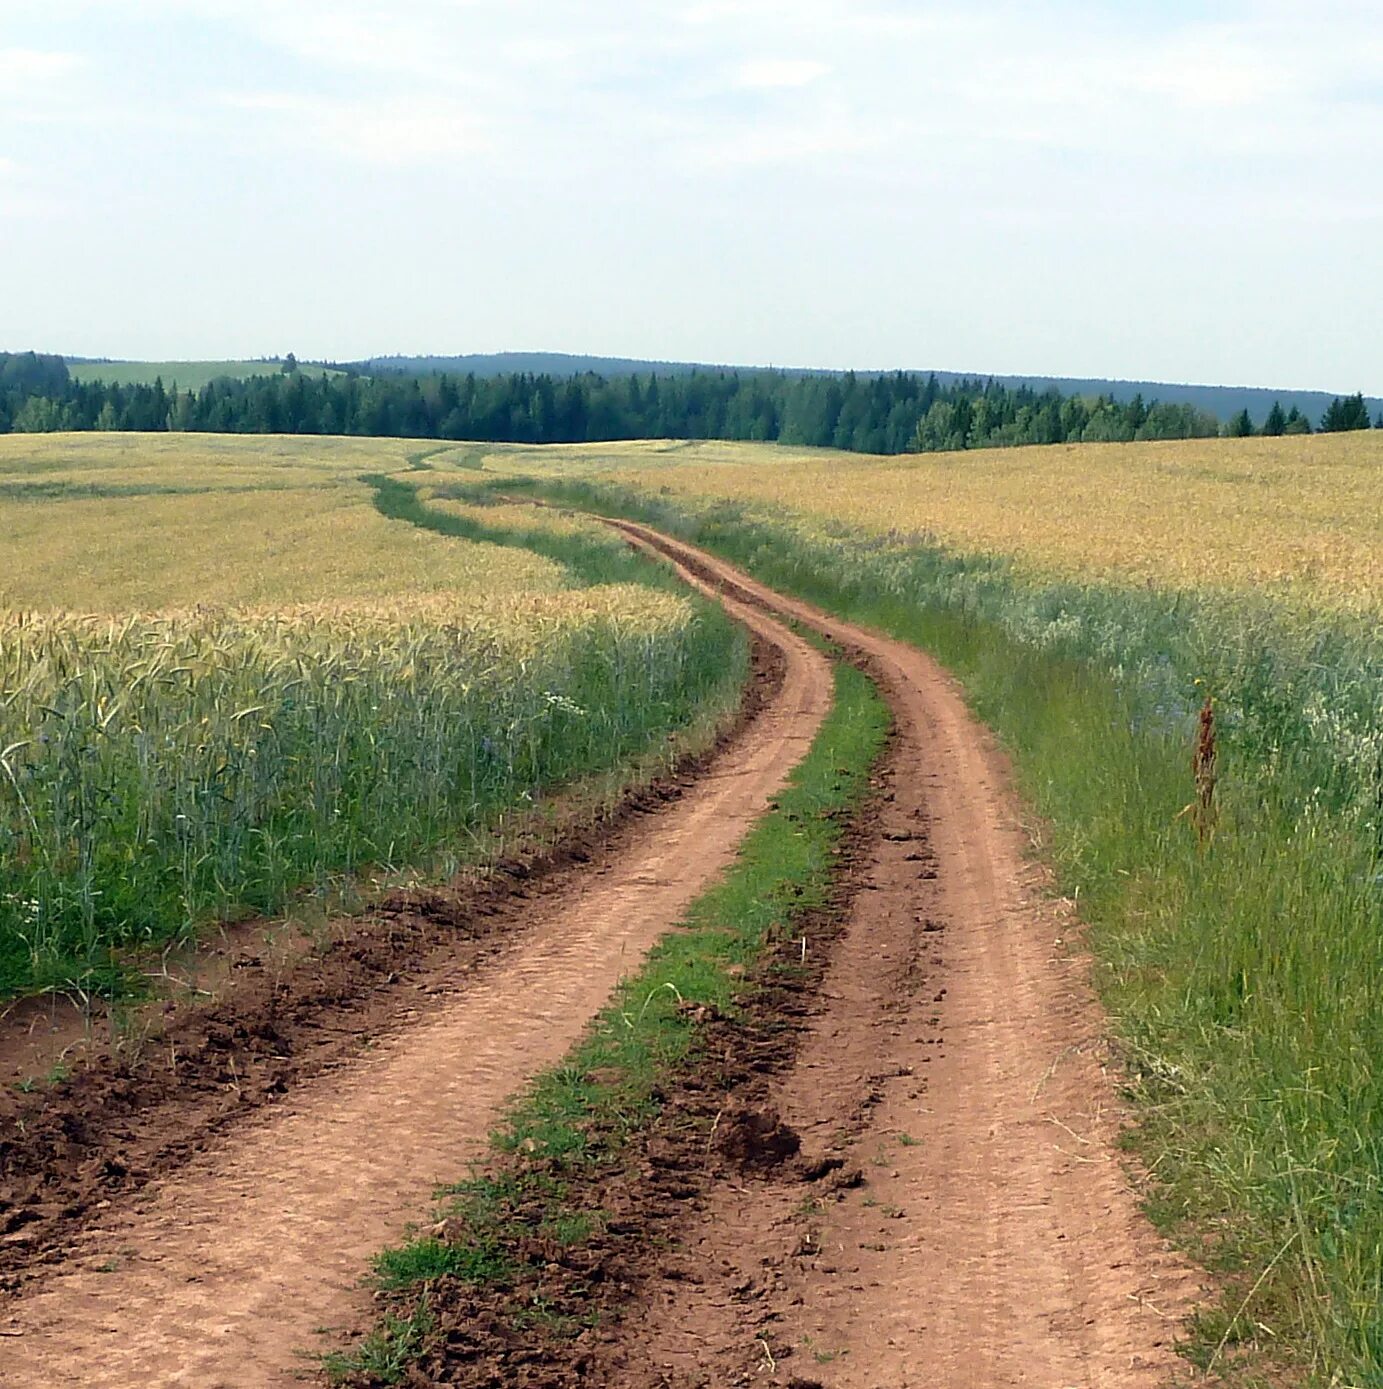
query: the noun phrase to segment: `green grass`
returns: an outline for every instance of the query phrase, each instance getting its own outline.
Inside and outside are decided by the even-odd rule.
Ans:
[[[281,363],[243,360],[195,360],[154,362],[132,361],[98,362],[68,362],[70,377],[79,382],[102,382],[115,385],[152,385],[159,379],[170,392],[176,384],[180,390],[198,391],[215,380],[226,378],[237,380],[281,374]],[[337,375],[341,374],[325,368],[302,365],[298,369],[308,376]]]
[[[695,1048],[701,1027],[695,1006],[732,1016],[748,987],[746,980],[774,942],[792,936],[793,923],[828,903],[849,812],[862,804],[891,723],[887,707],[866,675],[844,664],[836,666],[834,706],[774,807],[749,831],[728,874],[691,906],[680,928],[666,934],[562,1063],[538,1076],[492,1135],[492,1159],[480,1175],[453,1188],[439,1212],[454,1233],[446,1242],[430,1234],[379,1254],[374,1263],[376,1281],[393,1294],[391,1318],[364,1344],[367,1352],[392,1325],[407,1325],[427,1303],[427,1288],[443,1277],[507,1287],[523,1272],[522,1242],[536,1234],[579,1245],[603,1224],[603,1211],[574,1206],[569,1180],[614,1168],[628,1142],[658,1112],[662,1088]],[[382,1374],[359,1349],[330,1362],[337,1376],[364,1375],[366,1383],[399,1383],[404,1365]]]
[[[537,510],[532,527],[506,526],[435,509],[423,499],[411,481],[379,474],[364,474],[360,480],[373,488],[375,508],[387,519],[402,521],[444,536],[471,541],[480,541],[533,552],[562,565],[584,585],[638,583],[685,596],[686,589],[667,566],[628,545],[618,534],[595,529],[589,534],[545,527]],[[438,498],[448,498],[482,505],[493,497],[489,489],[463,481],[435,482],[429,473],[424,480]],[[724,625],[727,621],[713,602],[695,599],[707,621]]]
[[[797,528],[749,519],[729,504],[695,514],[662,500],[590,484],[533,481],[547,495],[648,521],[698,541],[774,586],[928,649],[963,680],[972,706],[1013,751],[1022,793],[1040,818],[1041,847],[1090,928],[1100,986],[1122,1046],[1141,1124],[1130,1141],[1151,1172],[1150,1213],[1223,1276],[1224,1298],[1192,1327],[1190,1356],[1245,1385],[1266,1384],[1280,1362],[1324,1385],[1383,1386],[1383,739],[1377,702],[1383,674],[1376,637],[1346,623],[1298,630],[1263,604],[1221,605],[1196,597],[1063,584],[1033,589],[1000,564],[851,536],[813,543]],[[1210,681],[1221,711],[1219,825],[1203,846],[1181,812],[1194,795],[1190,769],[1199,678]]]
[[[417,1357],[435,1323],[424,1295],[406,1317],[384,1316],[377,1327],[349,1353],[328,1354],[323,1359],[323,1367],[331,1379],[339,1382],[351,1377],[363,1375],[380,1384],[395,1384],[403,1381],[408,1365]]]

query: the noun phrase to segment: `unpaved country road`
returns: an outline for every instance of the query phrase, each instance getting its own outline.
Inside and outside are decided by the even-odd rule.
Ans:
[[[866,879],[827,978],[823,1008],[773,1101],[803,1137],[805,1152],[841,1155],[863,1180],[826,1194],[796,1182],[721,1182],[662,1286],[647,1291],[620,1386],[825,1385],[833,1389],[1153,1388],[1185,1368],[1172,1345],[1196,1289],[1196,1277],[1163,1244],[1141,1214],[1117,1156],[1117,1096],[1099,1061],[1105,1020],[1088,987],[1087,966],[1066,940],[1074,925],[1044,893],[1043,875],[1031,862],[1004,760],[965,706],[954,682],[923,653],[776,594],[717,560],[638,526],[619,524],[632,537],[737,586],[735,591],[830,635],[868,658],[893,708],[898,727],[890,794]]]
[[[1043,895],[1002,760],[948,678],[924,654],[776,595],[710,557],[623,522],[623,532],[741,595],[730,606],[788,654],[783,693],[716,773],[649,824],[637,847],[536,920],[503,956],[367,1060],[310,1084],[91,1233],[79,1257],[0,1316],[0,1373],[0,1386],[262,1386],[288,1383],[316,1328],[358,1318],[363,1260],[425,1210],[432,1183],[462,1171],[508,1092],[565,1051],[623,974],[719,868],[806,747],[830,701],[825,662],[762,611],[768,608],[829,633],[870,660],[897,717],[890,797],[814,1022],[772,1098],[812,1154],[837,1154],[861,1180],[808,1185],[789,1176],[716,1181],[663,1275],[642,1286],[618,1346],[590,1383],[619,1389],[770,1384],[856,1389],[981,1389],[1008,1384],[1043,1389],[1155,1389],[1178,1365],[1170,1346],[1195,1284],[1143,1220],[1116,1156],[1116,1096],[1098,1061],[1104,1021],[1066,937],[1074,925]]]
[[[827,661],[779,622],[732,601],[729,610],[784,653],[787,671],[781,690],[728,754],[678,802],[650,818],[636,846],[532,923],[511,947],[429,1015],[391,1037],[360,1062],[304,1087],[88,1233],[65,1266],[0,1311],[0,1384],[9,1389],[99,1386],[103,1389],[151,1389],[155,1386],[250,1389],[294,1382],[320,1330],[360,1317],[366,1298],[359,1285],[368,1257],[426,1214],[435,1184],[464,1175],[504,1102],[531,1074],[561,1058],[622,977],[731,859],[741,838],[806,751],[830,704],[831,678]]]

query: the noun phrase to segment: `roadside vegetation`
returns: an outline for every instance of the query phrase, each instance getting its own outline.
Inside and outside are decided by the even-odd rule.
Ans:
[[[1276,1365],[1307,1366],[1321,1384],[1383,1384],[1383,846],[1383,683],[1377,453],[1355,456],[1342,451],[1310,460],[1320,491],[1307,502],[1274,472],[1228,450],[1265,445],[1182,445],[1183,455],[1125,449],[1123,483],[1055,525],[1042,509],[1054,479],[1028,467],[1029,506],[985,498],[960,475],[949,490],[884,464],[845,473],[835,491],[770,461],[680,475],[671,456],[584,458],[511,454],[496,485],[643,520],[706,546],[778,588],[927,648],[962,679],[974,708],[1012,750],[1039,844],[1086,923],[1140,1119],[1130,1139],[1150,1173],[1149,1207],[1155,1218],[1225,1277],[1225,1299],[1193,1328],[1190,1357],[1245,1384],[1267,1383]],[[1008,527],[1007,553],[976,553],[946,540]],[[1197,504],[1216,486],[1243,495],[1244,515]],[[1079,549],[1089,538],[1104,581],[1080,576]],[[1104,539],[1111,514],[1125,517],[1123,555]],[[1192,769],[1208,695],[1214,722]],[[1262,565],[1280,565],[1277,593],[1262,587]],[[1338,506],[1339,554],[1328,542],[1330,505]],[[1185,492],[1158,475],[1181,466]],[[1282,540],[1296,516],[1295,546]]]
[[[602,1232],[610,1213],[590,1198],[625,1162],[626,1150],[656,1115],[668,1088],[694,1060],[708,1021],[734,1015],[773,972],[797,967],[796,926],[831,900],[838,856],[853,813],[863,804],[890,726],[888,708],[867,677],[846,664],[836,665],[834,705],[786,788],[746,838],[725,877],[691,906],[681,927],[668,933],[623,985],[562,1064],[537,1076],[492,1135],[490,1156],[473,1174],[440,1196],[435,1225],[403,1245],[380,1252],[373,1267],[384,1310],[378,1323],[355,1347],[326,1359],[336,1382],[380,1386],[402,1382],[414,1362],[439,1371],[446,1358],[446,1313],[467,1286],[500,1295],[510,1336],[540,1328],[550,1334],[575,1336],[596,1312],[588,1298],[555,1305],[535,1294],[535,1283],[554,1258],[566,1259]],[[713,1130],[697,1139],[709,1148]]]
[[[663,569],[613,544],[601,528],[562,526],[549,559],[520,549],[508,533],[441,517],[436,528],[406,485],[341,472],[284,489],[303,456],[287,459],[288,480],[260,460],[260,477],[183,474],[184,494],[92,496],[90,490],[146,485],[97,456],[65,460],[97,468],[97,479],[7,456],[0,507],[20,536],[0,618],[0,996],[53,988],[85,993],[120,987],[129,950],[191,939],[207,923],[280,909],[301,891],[323,892],[360,875],[410,868],[444,870],[494,844],[508,817],[530,815],[540,799],[591,774],[625,771],[668,755],[671,738],[698,728],[704,740],[734,706],[747,671],[747,641],[714,606],[673,593]],[[264,562],[245,580],[241,536]],[[73,529],[92,545],[84,555],[69,545]],[[128,507],[117,526],[111,505]]]

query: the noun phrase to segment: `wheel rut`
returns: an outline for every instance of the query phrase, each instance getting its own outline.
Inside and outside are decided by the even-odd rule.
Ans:
[[[791,1071],[776,1084],[771,1103],[802,1137],[804,1150],[844,1164],[834,1181],[804,1186],[800,1177],[722,1180],[711,1190],[668,1271],[641,1288],[637,1345],[607,1382],[617,1386],[823,1385],[835,1389],[983,1389],[1003,1385],[1130,1389],[1165,1385],[1184,1364],[1175,1353],[1175,1334],[1198,1293],[1198,1276],[1168,1249],[1142,1215],[1116,1146],[1123,1117],[1104,1060],[1105,1020],[1091,992],[1075,923],[1032,861],[1004,757],[966,708],[956,684],[923,653],[772,592],[724,563],[640,526],[616,522],[626,533],[751,601],[827,634],[869,665],[895,710],[897,738],[881,825],[813,1020]]]
[[[652,815],[631,848],[583,876],[557,904],[538,903],[532,922],[426,1016],[386,1038],[363,1057],[304,1086],[163,1181],[154,1182],[85,1229],[61,1266],[0,1309],[0,1382],[8,1389],[38,1389],[60,1384],[146,1389],[148,1385],[236,1389],[294,1383],[310,1365],[303,1353],[333,1347],[319,1333],[360,1318],[369,1301],[359,1282],[368,1258],[426,1211],[436,1184],[458,1178],[478,1156],[505,1100],[533,1073],[560,1060],[620,979],[730,861],[742,837],[805,753],[831,702],[831,673],[825,657],[760,608],[729,599],[727,608],[785,657],[783,684],[729,753],[675,803]]]

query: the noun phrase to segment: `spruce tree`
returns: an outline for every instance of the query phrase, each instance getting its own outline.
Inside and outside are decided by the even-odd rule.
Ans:
[[[1320,428],[1324,432],[1342,432],[1370,428],[1371,424],[1367,407],[1361,392],[1345,398],[1336,397],[1323,415]]]

